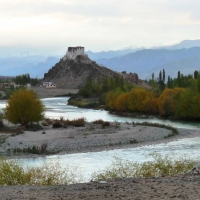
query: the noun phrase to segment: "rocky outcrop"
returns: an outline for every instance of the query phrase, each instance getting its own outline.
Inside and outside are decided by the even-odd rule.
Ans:
[[[105,76],[112,77],[119,76],[119,74],[107,68],[100,66],[95,62],[89,59],[87,56],[83,55],[79,55],[74,59],[62,59],[53,67],[47,72],[49,73],[45,73],[43,81],[50,81],[57,85],[57,88],[80,88],[84,86],[88,78],[94,79],[98,78],[102,78]]]
[[[46,73],[45,72],[43,81],[48,82],[53,82],[53,84],[56,84],[57,88],[63,88],[78,89],[84,86],[89,77],[92,80],[97,79],[101,79],[106,76],[109,77],[114,77],[121,76],[123,75],[121,74],[102,66],[101,66],[94,61],[90,60],[87,56],[88,55],[78,55],[75,59],[71,59],[63,57],[59,62]],[[139,81],[138,76],[137,79],[131,78],[129,78],[131,82],[138,85]],[[128,78],[123,76],[126,80]]]

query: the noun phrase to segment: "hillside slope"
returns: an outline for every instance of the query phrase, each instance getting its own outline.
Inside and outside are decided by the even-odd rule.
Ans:
[[[84,86],[86,82],[90,77],[91,80],[100,79],[101,79],[106,76],[107,77],[116,77],[121,76],[125,79],[126,79],[130,82],[135,85],[139,85],[144,87],[148,87],[149,86],[139,79],[137,74],[133,73],[128,74],[124,74],[118,73],[112,70],[105,67],[101,66],[94,61],[90,60],[86,55],[80,55],[75,58],[76,59],[71,59],[63,57],[57,64],[48,71],[48,73],[46,73],[45,72],[43,81],[48,82],[53,82],[53,84],[56,84],[57,88],[63,88],[78,89]]]
[[[96,78],[102,78],[103,76],[114,77],[119,75],[118,73],[111,70],[107,68],[99,66],[97,63],[89,59],[87,56],[80,55],[75,58],[77,59],[60,59],[60,61],[46,73],[45,72],[43,81],[50,81],[57,85],[58,88],[80,88],[84,86],[88,78],[91,78],[92,80]]]

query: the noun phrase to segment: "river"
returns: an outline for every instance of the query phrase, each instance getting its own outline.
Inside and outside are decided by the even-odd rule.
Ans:
[[[166,155],[173,156],[173,158],[180,158],[186,156],[197,160],[199,159],[200,145],[200,137],[194,138],[183,139],[165,144],[160,144],[140,147],[128,149],[120,149],[107,151],[97,152],[79,153],[67,155],[55,155],[37,158],[27,159],[23,159],[23,163],[30,166],[40,166],[44,163],[52,162],[59,163],[63,167],[69,164],[69,165],[78,166],[81,170],[83,172],[84,178],[86,181],[90,180],[91,174],[96,171],[104,169],[111,164],[115,156],[120,157],[124,159],[132,161],[143,162],[152,159],[149,155],[149,153],[157,152],[162,155]],[[45,116],[49,118],[58,118],[63,117],[66,119],[73,119],[83,117],[88,121],[94,121],[92,120],[102,119],[106,121],[133,122],[141,122],[148,121],[148,122],[165,124],[179,128],[190,128],[188,129],[200,128],[200,123],[194,122],[177,121],[171,120],[166,120],[154,118],[140,118],[124,117],[113,115],[106,111],[79,108],[67,105],[68,98],[66,97],[64,98],[50,98],[42,99],[46,109],[45,112]],[[6,105],[6,101],[0,101],[0,109],[4,109]]]

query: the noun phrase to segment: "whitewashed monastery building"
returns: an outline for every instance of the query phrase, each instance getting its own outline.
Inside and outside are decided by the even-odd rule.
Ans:
[[[65,61],[68,57],[70,59],[74,59],[79,55],[86,55],[85,52],[84,47],[78,46],[76,47],[68,47],[68,50],[66,54],[63,58]]]

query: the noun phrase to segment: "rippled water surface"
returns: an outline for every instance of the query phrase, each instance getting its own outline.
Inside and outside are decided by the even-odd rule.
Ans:
[[[175,158],[179,158],[185,156],[196,159],[198,159],[200,154],[200,138],[198,137],[194,138],[183,139],[165,144],[160,144],[140,147],[128,149],[122,149],[107,151],[97,152],[79,153],[67,155],[60,155],[48,156],[40,158],[28,159],[23,159],[23,162],[31,166],[38,166],[44,163],[53,162],[60,163],[60,165],[64,167],[68,164],[72,165],[77,166],[82,169],[85,179],[89,180],[92,172],[103,169],[111,164],[114,156],[120,157],[127,160],[141,162],[151,159],[148,153],[157,152],[162,155],[170,155]],[[192,129],[200,127],[200,123],[167,120],[157,119],[149,119],[145,118],[141,119],[129,117],[122,117],[110,114],[106,111],[102,111],[89,109],[82,109],[75,107],[67,105],[68,98],[48,98],[46,99],[42,99],[42,101],[46,107],[45,116],[51,118],[58,118],[63,117],[66,119],[71,119],[83,117],[88,121],[92,121],[98,119],[102,119],[108,121],[133,122],[142,122],[146,121],[154,123],[159,123],[173,126],[179,128],[187,128]],[[0,109],[4,109],[6,105],[6,101],[0,101]]]

